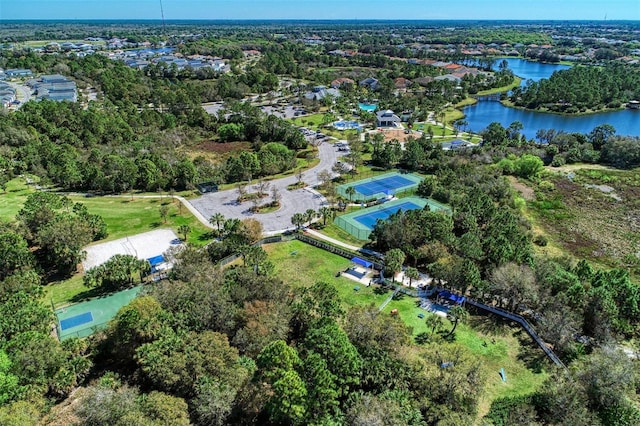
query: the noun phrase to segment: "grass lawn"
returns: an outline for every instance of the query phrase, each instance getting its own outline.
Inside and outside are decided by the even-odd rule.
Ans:
[[[357,305],[367,305],[374,304],[378,307],[389,295],[379,295],[374,293],[374,287],[368,287],[346,278],[336,276],[337,272],[345,270],[352,263],[347,259],[296,240],[286,242],[271,244],[263,246],[275,266],[275,273],[285,281],[296,287],[306,287],[320,281],[329,283],[335,286],[339,293],[345,308]],[[361,287],[359,291],[353,289],[357,286]]]
[[[191,231],[188,237],[188,242],[197,245],[204,245],[208,240],[208,228],[204,227],[184,206],[180,214],[178,200],[174,202],[168,198],[163,200],[157,199],[134,199],[118,197],[96,197],[92,198],[76,197],[70,197],[75,201],[84,203],[90,212],[101,215],[107,224],[109,235],[103,242],[160,228],[172,228],[176,234],[179,226],[185,224],[191,226]],[[46,287],[43,302],[49,305],[53,302],[58,307],[75,302],[79,299],[95,296],[95,292],[85,287],[82,281],[82,274],[78,273],[69,279],[51,282]],[[159,207],[164,204],[170,206],[166,224],[163,224],[159,214]]]
[[[10,222],[14,220],[18,212],[22,207],[27,195],[34,191],[32,187],[26,184],[24,178],[15,178],[8,182],[6,192],[4,193],[0,192],[0,220]]]
[[[369,241],[365,240],[360,240],[356,238],[340,227],[329,221],[328,221],[327,225],[317,230],[319,232],[330,237],[344,242],[354,246],[361,247]]]
[[[45,288],[45,292],[43,298],[43,302],[49,306],[53,303],[57,309],[58,308],[70,304],[72,300],[81,294],[90,290],[90,289],[84,286],[81,274],[77,274],[66,280],[56,281],[48,284]]]
[[[464,346],[474,355],[482,359],[483,366],[488,375],[487,384],[481,404],[480,417],[487,413],[493,400],[500,397],[530,394],[538,388],[548,375],[542,368],[548,364],[542,351],[529,345],[530,339],[518,329],[506,325],[484,316],[472,316],[467,324],[460,324],[456,330],[455,341]],[[288,242],[272,244],[264,246],[279,276],[294,286],[308,286],[319,281],[324,281],[334,285],[338,291],[346,310],[351,306],[373,304],[379,307],[390,294],[375,294],[374,288],[361,285],[359,291],[354,290],[356,283],[346,278],[336,278],[336,273],[350,265],[349,260],[298,241],[293,240]],[[428,331],[425,320],[418,317],[419,313],[431,315],[416,306],[416,299],[403,295],[400,299],[391,301],[383,310],[383,314],[388,314],[393,309],[397,309],[400,317],[408,326],[412,327],[414,336],[421,332]],[[504,368],[507,375],[507,382],[503,382],[499,375],[500,368]],[[449,322],[445,321],[447,331],[452,326]]]
[[[322,125],[323,117],[324,119],[324,114],[311,114],[308,115],[291,119],[294,125],[299,126],[308,127],[312,127],[316,128]]]
[[[443,129],[441,124],[436,125],[429,123],[422,123],[418,124],[414,124],[414,130],[423,132],[428,135],[428,129],[431,128],[434,136],[441,137],[443,134]],[[454,135],[454,131],[447,127],[446,127],[444,131],[444,136],[449,136]]]
[[[515,77],[514,82],[511,84],[506,86],[480,91],[477,94],[477,96],[482,96],[495,94],[505,92],[507,92],[519,86],[520,86],[522,79],[518,77]]]
[[[74,201],[83,203],[88,209],[90,213],[99,214],[107,223],[109,235],[105,241],[112,240],[149,231],[160,228],[172,228],[177,234],[178,226],[185,224],[191,227],[191,231],[188,237],[187,241],[196,245],[203,245],[208,241],[207,236],[210,230],[200,223],[189,211],[186,207],[180,208],[180,204],[177,200],[153,198],[103,197],[86,198],[82,197],[70,197]],[[162,222],[159,212],[160,205],[170,206],[166,224]]]
[[[105,241],[116,239],[160,228],[172,228],[177,234],[178,226],[185,224],[191,226],[191,232],[188,237],[188,242],[198,245],[206,244],[209,230],[203,225],[183,206],[180,210],[178,200],[172,201],[168,197],[164,199],[152,198],[108,197],[91,197],[71,196],[72,201],[84,204],[92,214],[100,214],[107,224],[109,235]],[[6,194],[0,193],[0,220],[7,221],[13,221],[28,195],[34,191],[21,177],[9,181]],[[166,204],[170,207],[166,225],[162,222],[159,213],[160,204]]]

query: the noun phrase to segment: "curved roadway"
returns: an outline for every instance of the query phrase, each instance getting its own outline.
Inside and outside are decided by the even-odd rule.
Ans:
[[[277,187],[281,197],[280,202],[281,208],[275,212],[263,214],[256,214],[249,212],[253,204],[249,201],[237,203],[237,190],[233,189],[219,192],[205,194],[199,198],[188,201],[201,215],[208,219],[215,213],[221,213],[227,218],[253,218],[261,222],[265,234],[275,234],[292,228],[291,217],[296,213],[302,213],[309,209],[317,210],[327,204],[327,200],[320,194],[311,188],[319,184],[318,175],[321,170],[326,170],[333,174],[330,170],[342,153],[334,145],[324,141],[319,147],[319,164],[304,172],[303,180],[306,184],[305,188],[289,191],[286,187],[297,182],[297,178],[293,176],[269,181],[271,185]],[[265,197],[263,203],[269,202],[270,197]],[[256,191],[251,187],[246,188],[251,192]]]

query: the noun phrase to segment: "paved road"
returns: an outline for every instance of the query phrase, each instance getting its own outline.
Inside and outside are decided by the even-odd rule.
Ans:
[[[320,164],[305,172],[302,178],[308,187],[291,191],[285,189],[290,185],[297,182],[297,178],[293,176],[271,181],[271,185],[277,187],[281,197],[281,208],[275,212],[264,214],[255,214],[250,212],[252,202],[237,203],[237,193],[236,189],[205,194],[199,198],[190,200],[191,205],[200,212],[203,217],[209,218],[215,213],[221,213],[227,218],[254,218],[261,222],[265,235],[273,234],[294,228],[290,220],[294,213],[304,212],[308,209],[318,210],[322,206],[327,204],[326,198],[311,188],[319,184],[318,173],[323,170],[331,172],[331,168],[342,153],[332,144],[325,142],[319,146],[319,154]],[[265,198],[265,203],[270,199]],[[253,192],[252,188],[247,188]]]

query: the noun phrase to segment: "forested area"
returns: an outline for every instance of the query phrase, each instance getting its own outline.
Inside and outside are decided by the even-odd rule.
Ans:
[[[106,328],[85,339],[56,340],[47,283],[74,275],[87,244],[108,237],[105,221],[81,204],[46,190],[29,194],[13,223],[0,223],[0,425],[55,425],[371,425],[640,425],[638,362],[620,350],[620,341],[636,342],[640,333],[640,293],[633,269],[564,256],[545,250],[550,241],[526,213],[527,207],[545,212],[560,202],[543,168],[581,162],[627,168],[640,165],[640,140],[617,135],[610,125],[597,126],[589,135],[541,129],[534,140],[523,138],[521,122],[506,127],[494,122],[482,132],[482,145],[459,151],[445,151],[430,126],[419,139],[385,142],[382,132],[349,141],[349,153],[332,170],[354,178],[369,165],[374,172],[396,168],[423,175],[416,194],[449,205],[450,213],[421,210],[402,211],[375,225],[368,248],[385,254],[385,275],[403,270],[410,280],[426,272],[437,286],[523,316],[568,366],[567,370],[547,364],[538,348],[525,347],[526,334],[511,339],[514,347],[489,346],[490,336],[514,332],[510,324],[456,305],[445,318],[421,310],[419,333],[410,324],[418,319],[343,297],[340,289],[313,276],[308,287],[297,270],[290,277],[278,271],[267,249],[254,244],[263,236],[259,220],[226,218],[220,212],[209,218],[216,240],[204,248],[189,246],[164,253],[174,266],[166,280],[146,284],[140,296],[122,308]],[[33,175],[53,189],[112,193],[192,189],[198,182],[229,183],[258,179],[259,195],[267,187],[265,177],[295,169],[303,157],[310,163],[314,154],[295,125],[239,100],[249,96],[272,101],[276,90],[300,97],[299,81],[326,85],[339,76],[379,78],[379,88],[343,87],[343,96],[323,101],[323,124],[351,115],[359,101],[376,99],[377,106],[415,113],[410,121],[424,121],[429,113],[444,123],[446,105],[463,100],[468,94],[513,83],[513,73],[502,64],[494,75],[465,76],[461,82],[431,81],[397,93],[394,78],[433,77],[442,71],[397,59],[412,57],[465,61],[460,48],[412,52],[411,43],[553,43],[544,23],[525,29],[506,25],[484,30],[466,22],[455,28],[415,28],[409,23],[392,33],[387,25],[346,24],[341,32],[320,23],[302,24],[279,35],[273,25],[256,26],[251,33],[229,24],[217,33],[169,37],[181,54],[212,54],[231,59],[232,73],[224,74],[154,63],[142,71],[97,55],[75,58],[17,50],[0,52],[0,68],[31,68],[37,73],[61,73],[76,80],[80,89],[96,89],[98,101],[82,103],[28,102],[15,112],[0,112],[0,190],[4,192],[11,177]],[[578,67],[514,91],[513,102],[526,107],[578,112],[596,105],[613,108],[638,95],[637,69],[623,66]],[[81,282],[94,295],[127,289],[149,272],[149,263],[128,255],[116,255],[104,264],[83,272]],[[298,230],[320,216],[323,229],[334,215],[335,181],[326,169],[317,175],[330,206],[295,214],[291,220]],[[521,389],[512,378],[490,389],[499,369],[482,363],[506,357],[540,380]],[[195,151],[204,142],[230,148],[215,161]],[[518,179],[536,189],[531,201],[516,195],[512,183]],[[125,25],[102,32],[142,40],[138,31]],[[260,49],[260,59],[241,69],[242,49]],[[225,101],[218,116],[205,113],[202,102]],[[335,49],[356,49],[363,54],[348,58],[328,53]],[[318,34],[330,41],[310,47],[300,40]],[[45,25],[38,32],[41,37],[66,36]],[[470,342],[461,338],[463,326],[482,336]],[[375,291],[347,284],[351,296]],[[496,62],[489,56],[477,60],[483,68],[492,69]],[[87,28],[73,26],[66,35],[80,37]],[[224,268],[217,262],[231,254],[239,257]],[[374,121],[374,115],[358,111],[360,121]],[[148,39],[160,40],[161,29],[155,26]],[[456,136],[464,120],[454,121]],[[388,297],[376,286],[377,296]]]
[[[195,83],[156,76],[147,76],[120,63],[94,55],[77,61],[59,62],[56,56],[40,56],[28,54],[23,57],[4,57],[5,64],[12,66],[28,66],[50,72],[65,66],[70,74],[84,79],[87,84],[96,84],[104,94],[104,100],[85,109],[79,103],[62,103],[47,101],[28,103],[15,114],[3,113],[0,117],[0,143],[3,147],[0,164],[7,167],[0,181],[4,186],[11,176],[29,172],[67,190],[89,190],[103,192],[149,191],[192,188],[200,181],[233,182],[243,179],[246,172],[257,176],[278,173],[296,166],[296,152],[306,147],[305,139],[291,124],[273,116],[269,116],[250,106],[240,104],[229,113],[228,120],[207,114],[200,105],[204,99]],[[249,140],[255,142],[255,152],[248,159],[237,154],[224,163],[214,163],[202,157],[192,157],[177,149],[194,145],[199,141],[219,137],[221,141]],[[236,85],[234,78],[223,77],[212,83],[225,93],[233,90],[226,84]],[[257,70],[241,78],[254,79],[261,72]]]
[[[608,108],[618,108],[627,101],[640,99],[640,69],[636,66],[630,65],[613,64],[600,67],[588,66],[577,66],[567,70],[557,71],[548,79],[543,79],[537,82],[528,81],[525,87],[513,89],[510,99],[515,105],[531,109],[543,109],[555,112],[574,113],[589,111],[595,111]]]
[[[398,424],[471,424],[476,419],[490,371],[464,346],[445,340],[452,332],[413,334],[398,316],[381,315],[375,306],[344,307],[334,286],[320,282],[310,287],[293,287],[276,274],[263,248],[249,246],[261,236],[252,224],[229,219],[217,225],[222,241],[203,251],[191,246],[175,254],[171,279],[156,284],[120,311],[107,330],[87,340],[67,339],[61,344],[47,334],[52,320],[50,309],[39,300],[43,288],[33,266],[51,259],[39,249],[33,256],[28,247],[52,232],[34,212],[59,211],[51,221],[83,220],[82,205],[69,206],[65,199],[46,193],[35,193],[17,218],[24,228],[4,227],[2,294],[2,385],[0,415],[4,425],[33,425],[52,403],[69,398],[72,403],[57,405],[47,415],[52,424],[280,424],[370,424],[377,421]],[[613,424],[634,424],[640,417],[631,402],[638,382],[637,368],[630,359],[609,348],[611,339],[637,334],[637,289],[624,270],[598,271],[586,263],[533,256],[528,224],[518,216],[517,204],[498,167],[476,165],[464,158],[443,158],[428,165],[434,175],[422,184],[419,192],[451,203],[453,216],[425,210],[396,215],[375,229],[375,248],[391,252],[398,249],[407,254],[406,264],[425,270],[447,287],[468,292],[474,297],[528,315],[536,328],[572,366],[570,372],[556,371],[534,395],[495,400],[485,420],[498,424]],[[222,270],[210,259],[219,259],[215,246],[243,254],[241,264]],[[92,284],[108,287],[118,280],[116,276],[93,275],[108,281]],[[433,323],[433,330],[443,330],[443,324]],[[445,360],[456,367],[443,369]]]
[[[570,133],[553,129],[541,129],[536,132],[536,139],[527,140],[520,132],[523,124],[515,121],[505,128],[499,123],[493,122],[482,131],[484,151],[515,154],[529,153],[540,157],[545,164],[557,167],[567,164],[583,163],[592,164],[602,164],[625,169],[629,169],[640,165],[640,145],[638,136],[630,136],[616,135],[616,129],[608,124],[598,125],[589,134],[577,133]],[[500,163],[507,174],[514,174],[515,170],[512,157]]]

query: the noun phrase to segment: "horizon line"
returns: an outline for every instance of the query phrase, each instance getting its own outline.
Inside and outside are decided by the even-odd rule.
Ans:
[[[429,22],[433,21],[448,22],[568,22],[594,22],[599,23],[632,22],[636,22],[640,23],[640,19],[532,19],[511,18],[495,19],[443,18],[429,18],[425,19],[405,18],[386,19],[378,18],[325,18],[321,19],[313,18],[220,18],[214,19],[192,18],[177,18],[173,19],[165,19],[164,22],[217,22],[234,21],[255,22],[276,21],[280,22],[293,21],[321,22],[346,21],[366,21],[389,22]],[[0,25],[5,22],[79,22],[94,21],[117,22],[137,21],[154,22],[162,22],[162,18],[75,18],[53,19],[22,18],[16,19],[0,19]]]

